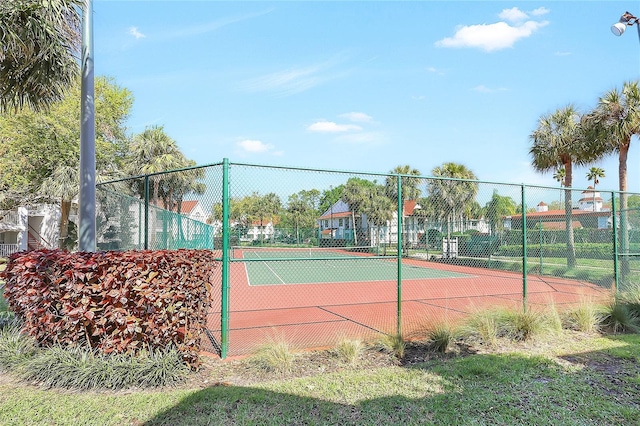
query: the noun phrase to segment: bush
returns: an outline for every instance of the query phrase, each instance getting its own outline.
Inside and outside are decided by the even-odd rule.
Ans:
[[[214,253],[204,250],[149,251],[74,253],[57,250],[41,250],[13,254],[2,276],[6,281],[5,296],[11,309],[24,323],[24,330],[41,345],[83,346],[105,353],[136,353],[142,350],[155,350],[174,347],[181,353],[185,362],[193,368],[197,368],[201,337],[206,325],[206,315],[209,302],[209,286],[213,279],[213,272],[217,265],[211,261]]]

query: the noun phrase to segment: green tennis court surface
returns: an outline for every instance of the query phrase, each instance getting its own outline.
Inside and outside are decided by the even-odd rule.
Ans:
[[[322,249],[289,249],[283,250],[235,249],[233,257],[246,259],[245,265],[249,286],[256,286],[294,284],[337,283],[354,282],[370,282],[396,280],[398,271],[396,258],[377,257],[369,249],[347,250],[334,249],[330,250]],[[403,264],[402,269],[402,280],[412,280],[446,278],[467,278],[471,275],[448,271]]]

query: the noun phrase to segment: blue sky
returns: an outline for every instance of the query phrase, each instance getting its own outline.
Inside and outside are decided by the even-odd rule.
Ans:
[[[367,2],[127,1],[94,0],[95,75],[111,76],[120,85],[132,91],[135,101],[127,127],[134,134],[151,125],[162,125],[187,156],[201,164],[220,162],[225,157],[238,162],[385,173],[406,163],[427,175],[444,161],[465,164],[480,180],[558,186],[551,173],[541,175],[530,168],[529,138],[540,116],[571,103],[584,112],[594,107],[602,94],[640,76],[640,42],[635,26],[618,38],[609,29],[625,10],[640,16],[640,1],[453,1]],[[628,190],[640,193],[640,140],[633,140],[628,161]],[[614,155],[595,165],[607,172],[598,188],[618,189],[618,159]],[[587,188],[586,167],[574,170],[574,188]]]

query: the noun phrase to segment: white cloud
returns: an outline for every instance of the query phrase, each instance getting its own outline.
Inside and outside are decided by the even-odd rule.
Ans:
[[[257,140],[246,140],[238,141],[237,145],[243,152],[250,153],[264,153],[272,150],[275,147],[271,144],[265,144],[264,142]]]
[[[520,10],[516,7],[509,9],[504,9],[498,16],[502,19],[512,22],[521,22],[527,19],[528,15]]]
[[[550,11],[550,10],[544,7],[540,7],[530,12],[531,15],[536,16],[541,16],[549,13]]]
[[[319,121],[312,124],[306,129],[312,132],[333,133],[339,133],[353,131],[359,131],[363,129],[360,126],[351,124],[338,124],[334,122],[326,121]]]
[[[134,26],[129,28],[129,34],[136,38],[136,39],[145,38],[146,36],[146,35],[140,32],[137,27]]]
[[[247,81],[242,85],[242,89],[251,92],[272,92],[284,96],[300,93],[331,80],[342,76],[345,72],[340,72],[330,71],[343,61],[337,57],[325,61],[310,65],[293,68],[276,72],[252,79]]]
[[[527,13],[516,7],[509,9],[503,9],[498,16],[502,21],[490,24],[481,24],[462,26],[458,26],[453,37],[447,37],[434,43],[437,47],[456,48],[478,48],[488,52],[512,47],[518,40],[529,37],[540,28],[548,25],[548,21],[539,21],[529,20],[530,15],[539,16],[549,13],[548,9],[541,7]]]
[[[561,52],[559,51],[554,53],[555,56],[569,56],[573,54],[570,52]]]
[[[365,113],[359,112],[352,112],[348,113],[342,114],[339,116],[347,119],[353,122],[369,123],[373,121],[372,117]]]
[[[549,25],[547,21],[540,22],[528,21],[520,25],[512,26],[504,22],[500,22],[492,24],[484,24],[458,27],[454,36],[446,38],[436,42],[436,47],[459,48],[478,48],[489,52],[512,47],[516,41],[530,36],[540,28]]]

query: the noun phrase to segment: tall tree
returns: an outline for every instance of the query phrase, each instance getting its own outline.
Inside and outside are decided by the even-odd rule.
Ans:
[[[78,61],[80,50],[81,9],[84,0],[7,0],[0,2],[0,111],[17,110],[27,106],[35,110],[45,109],[54,103],[62,100],[66,91],[74,82],[79,73]]]
[[[170,175],[164,174],[156,174],[159,173],[181,168],[187,161],[174,140],[166,134],[162,126],[152,126],[147,128],[141,133],[135,136],[129,148],[130,161],[128,170],[131,175],[148,174],[154,174],[156,175],[150,177],[153,184],[153,189],[152,198],[150,202],[157,207],[160,196],[161,182],[164,179],[169,179]]]
[[[341,199],[348,204],[351,212],[352,227],[354,234],[354,244],[358,245],[357,234],[356,216],[360,215],[363,211],[365,203],[368,197],[368,194],[375,183],[361,178],[353,177],[349,179],[344,187]]]
[[[532,164],[535,170],[542,172],[564,168],[565,172],[564,184],[565,190],[565,225],[567,233],[567,266],[572,269],[576,264],[574,239],[572,219],[572,173],[574,164],[585,164],[593,160],[593,156],[585,146],[583,132],[581,126],[581,116],[573,105],[568,105],[540,118],[537,127],[530,136],[532,143],[530,154],[532,158]]]
[[[586,116],[587,136],[594,152],[603,153],[617,153],[619,161],[619,189],[621,193],[620,202],[621,221],[620,250],[625,253],[628,249],[629,236],[626,227],[626,212],[628,207],[627,182],[627,158],[633,136],[640,136],[640,89],[637,81],[624,82],[621,90],[615,88],[605,93],[599,100],[595,109]],[[621,264],[623,273],[627,273],[629,269],[628,258],[623,256]]]
[[[599,179],[605,177],[605,172],[602,168],[596,167],[591,167],[587,173],[586,178],[591,181],[593,181],[593,211],[596,211],[596,186],[599,182]]]
[[[456,217],[464,212],[469,203],[473,202],[478,192],[478,187],[477,178],[474,173],[465,166],[461,164],[451,162],[447,162],[441,166],[435,167],[432,171],[432,175],[437,179],[429,179],[427,183],[427,189],[429,193],[429,201],[435,206],[435,210],[439,219],[445,219],[447,222],[447,235],[450,236],[450,229],[449,224],[453,223]]]
[[[412,168],[408,165],[399,165],[388,173],[394,174],[387,177],[385,181],[385,191],[388,197],[393,201],[397,203],[398,199],[398,192],[397,188],[398,182],[398,177],[395,175],[401,175],[402,191],[402,201],[417,199],[421,193],[419,187],[421,180],[418,176],[422,175],[419,170]]]
[[[374,235],[374,241],[370,243],[378,245],[380,244],[380,228],[387,225],[393,218],[393,214],[397,209],[397,203],[394,203],[388,196],[385,186],[381,185],[376,185],[368,189],[368,196],[363,211],[367,218],[367,221],[376,227],[376,231]]]
[[[487,220],[489,220],[492,235],[498,230],[502,229],[503,225],[502,219],[503,217],[515,214],[517,209],[517,204],[511,197],[505,196],[500,196],[496,190],[494,190],[491,198],[484,208],[484,214]]]

